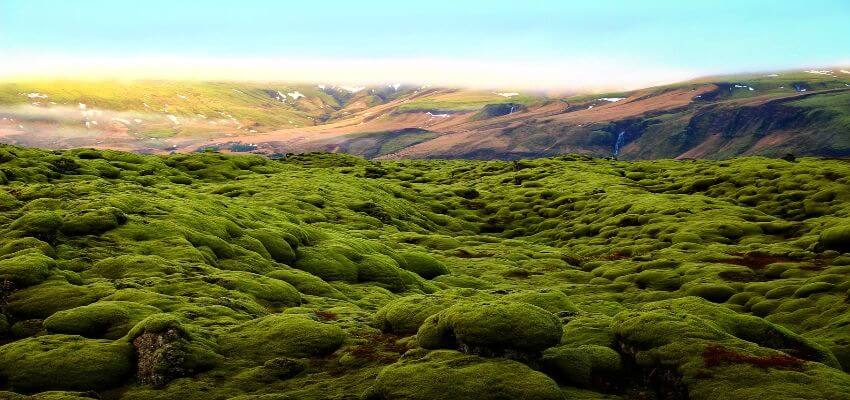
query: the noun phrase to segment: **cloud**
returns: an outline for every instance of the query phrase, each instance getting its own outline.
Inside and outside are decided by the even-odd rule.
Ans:
[[[533,90],[568,90],[597,91],[631,89],[679,81],[699,76],[703,72],[653,65],[635,60],[608,58],[587,58],[540,60],[421,58],[342,59],[328,58],[295,58],[191,57],[154,55],[126,57],[110,57],[94,55],[20,54],[6,57],[0,63],[0,77],[7,79],[42,78],[133,79],[174,79],[276,81],[358,85],[394,82],[440,86],[482,88],[503,88]]]

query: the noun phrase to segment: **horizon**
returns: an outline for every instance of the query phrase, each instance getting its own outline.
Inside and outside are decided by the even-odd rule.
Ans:
[[[425,8],[379,1],[355,5],[333,1],[315,2],[293,11],[291,6],[260,0],[240,3],[240,8],[223,1],[197,9],[189,2],[154,1],[141,8],[97,0],[79,4],[7,0],[0,7],[0,79],[175,79],[376,85],[396,82],[409,84],[471,88],[504,88],[537,91],[606,91],[629,90],[711,76],[849,65],[850,51],[834,44],[833,38],[850,35],[850,26],[838,22],[850,9],[850,4],[833,0],[810,1],[803,19],[792,5],[757,0],[718,6],[709,2],[681,5],[665,0],[637,4],[616,0],[585,4],[538,3],[517,8],[512,3],[472,1],[452,6],[441,0]],[[438,29],[408,29],[418,21],[440,25]],[[41,21],[35,30],[33,20]]]

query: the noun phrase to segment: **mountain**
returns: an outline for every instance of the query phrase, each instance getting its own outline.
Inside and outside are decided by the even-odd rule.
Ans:
[[[7,143],[53,148],[94,147],[146,152],[191,151],[213,147],[227,152],[297,153],[315,151],[344,152],[379,159],[408,158],[465,158],[508,159],[578,153],[634,159],[677,158],[725,158],[742,155],[780,156],[788,153],[834,157],[850,156],[850,71],[841,68],[704,78],[682,83],[619,93],[552,96],[514,91],[451,89],[392,84],[369,87],[268,83],[138,81],[134,82],[85,82],[65,81],[0,83],[0,140]]]

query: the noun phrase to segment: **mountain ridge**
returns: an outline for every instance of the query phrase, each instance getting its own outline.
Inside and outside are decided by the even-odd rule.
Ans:
[[[92,147],[156,153],[196,151],[211,147],[225,152],[298,153],[315,151],[344,152],[379,159],[406,158],[471,158],[508,159],[576,153],[632,159],[673,158],[726,158],[741,155],[780,156],[786,154],[841,157],[850,155],[850,70],[838,69],[710,77],[669,85],[616,93],[547,96],[540,94],[391,84],[367,87],[271,83],[138,81],[133,83],[56,81],[0,83],[0,142],[51,148]]]

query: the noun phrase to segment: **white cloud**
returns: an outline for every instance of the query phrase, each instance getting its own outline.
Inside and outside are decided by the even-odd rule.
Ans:
[[[218,79],[261,81],[306,82],[313,83],[331,81],[339,86],[382,85],[388,82],[404,82],[436,86],[549,90],[560,89],[583,90],[608,90],[631,89],[674,82],[704,75],[706,71],[700,71],[671,68],[639,61],[612,57],[607,59],[595,58],[539,60],[486,60],[425,58],[371,59],[306,59],[229,57],[225,58],[199,58],[168,56],[109,57],[105,56],[78,55],[18,54],[0,61],[0,77],[15,79],[25,77],[53,77],[98,79],[113,78],[193,79],[197,80]]]

